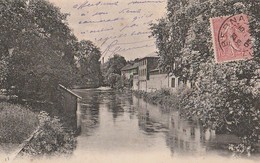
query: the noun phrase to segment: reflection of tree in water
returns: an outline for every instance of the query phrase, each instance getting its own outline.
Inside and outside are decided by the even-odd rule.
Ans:
[[[130,92],[113,92],[115,91],[111,92],[110,93],[108,97],[109,101],[108,99],[107,105],[109,112],[112,112],[113,118],[115,120],[120,116],[121,116],[126,112],[131,113],[129,114],[130,118],[131,119],[132,119],[136,113],[135,107],[133,107],[133,100],[132,93]]]
[[[109,97],[109,101],[110,101],[108,104],[108,109],[111,113],[112,112],[113,118],[115,121],[118,116],[122,116],[124,111],[124,109],[122,107],[122,100],[121,100],[119,95],[115,93],[111,93]]]
[[[129,114],[131,120],[132,119],[135,117],[135,116],[137,112],[136,107],[132,105],[134,105],[133,96],[133,94],[132,93],[128,93],[126,94],[125,95],[125,106],[129,107],[127,109],[127,110]]]
[[[133,105],[133,97],[132,92],[128,91],[130,92],[125,91],[127,92],[118,92],[118,100],[120,100],[121,106],[123,108],[124,112],[125,112],[129,113],[129,118],[132,119],[133,119],[136,114],[136,110],[137,111]]]
[[[119,116],[123,115],[125,109],[124,106],[126,106],[130,107],[133,102],[132,101],[132,96],[131,96],[127,94],[118,93],[114,91],[105,91],[93,90],[89,90],[84,92],[83,91],[80,95],[84,98],[81,100],[81,112],[82,130],[89,132],[89,130],[93,130],[94,128],[98,127],[100,122],[99,111],[99,105],[102,104],[106,104],[108,108],[109,111],[112,112],[113,118],[114,120]]]
[[[89,91],[87,95],[85,94],[81,102],[81,117],[80,115],[81,122],[82,134],[87,134],[87,135],[91,133],[98,127],[100,123],[99,110],[99,97],[100,99],[99,93],[93,91]]]
[[[123,94],[124,100],[122,100],[126,102],[125,103],[129,105],[133,105],[133,96],[131,92],[125,92],[127,93]]]

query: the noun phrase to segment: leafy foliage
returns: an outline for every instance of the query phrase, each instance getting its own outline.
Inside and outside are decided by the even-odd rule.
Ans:
[[[182,86],[184,87],[179,87],[177,90],[173,91],[169,89],[165,88],[161,89],[162,90],[157,90],[153,92],[137,91],[133,91],[136,96],[139,97],[143,98],[146,101],[150,102],[154,104],[159,104],[164,106],[165,108],[170,109],[181,109],[180,106],[180,101],[189,94],[190,94],[190,89],[186,87]]]
[[[8,72],[7,63],[5,59],[1,59],[3,60],[0,60],[0,85],[3,85],[6,80]]]
[[[106,65],[107,70],[107,74],[113,73],[118,74],[120,75],[121,73],[121,69],[126,65],[126,61],[124,57],[119,55],[114,55],[111,59],[110,57]]]
[[[90,80],[94,81],[99,84],[101,80],[101,75],[98,61],[100,56],[100,51],[89,41],[84,41],[78,42],[76,38],[72,33],[69,27],[66,19],[68,15],[61,13],[59,9],[49,2],[45,0],[20,0],[16,1],[8,0],[0,1],[0,30],[0,68],[0,86],[9,89],[13,86],[18,89],[18,96],[24,98],[45,101],[50,101],[55,102],[57,99],[57,88],[59,83],[67,87]],[[77,68],[76,57],[79,57],[80,73]]]
[[[64,59],[70,42],[75,39],[66,23],[66,15],[61,13],[59,9],[48,2],[43,0],[38,0],[24,1],[26,0],[12,1],[6,0],[1,2],[0,14],[1,14],[0,46],[1,50],[0,55],[4,62],[8,70],[5,76],[5,81],[4,86],[7,88],[14,86],[19,89],[19,95],[25,98],[37,98],[35,99],[54,101],[57,84],[61,83],[67,86],[71,85],[73,77],[73,66],[67,64],[66,60]]]
[[[110,86],[113,87],[115,86],[115,84],[117,81],[120,82],[119,79],[120,81],[121,70],[126,64],[127,63],[124,57],[119,55],[115,55],[111,58],[109,58],[109,60],[103,65],[102,72],[105,79],[105,84]]]
[[[182,107],[184,114],[189,117],[196,115],[203,121],[206,126],[216,129],[220,132],[228,132],[236,135],[243,139],[244,147],[251,150],[244,150],[244,152],[249,152],[253,150],[254,143],[259,141],[260,131],[259,125],[260,121],[259,94],[259,54],[260,32],[259,28],[260,20],[258,8],[260,7],[260,1],[232,0],[228,1],[224,0],[215,0],[193,1],[189,0],[183,1],[177,0],[169,0],[167,8],[167,17],[160,20],[160,23],[152,25],[153,34],[156,38],[160,57],[161,55],[160,67],[165,70],[172,73],[184,80],[190,80],[195,85],[192,92],[185,97],[181,102]],[[210,24],[209,18],[222,16],[240,14],[241,12],[249,16],[250,33],[254,39],[254,55],[252,59],[241,61],[236,61],[220,64],[216,64],[214,58]]]
[[[100,86],[100,85],[102,81],[101,66],[99,60],[101,56],[101,53],[99,49],[90,41],[83,40],[78,43],[78,46],[76,55],[78,58],[79,75],[80,75],[78,84],[83,85],[84,85],[84,83],[89,81],[94,82],[95,82],[96,86]]]
[[[26,145],[21,154],[24,156],[41,156],[39,157],[48,156],[55,156],[63,154],[72,154],[72,151],[75,149],[76,145],[76,140],[72,133],[69,133],[64,130],[62,126],[57,117],[52,118],[45,112],[40,112],[39,117],[40,124],[39,128],[35,134],[34,135],[31,141]]]

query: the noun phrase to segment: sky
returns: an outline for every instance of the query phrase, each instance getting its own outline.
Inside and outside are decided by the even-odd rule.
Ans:
[[[158,19],[164,17],[166,12],[166,0],[68,0],[48,0],[61,8],[62,13],[69,13],[68,22],[70,27],[79,40],[85,39],[86,40],[90,40],[101,49],[102,57],[106,60],[116,54],[122,55],[128,60],[130,60],[143,57],[157,51],[154,38],[148,36],[151,36],[151,32],[149,28],[149,24],[158,22]]]

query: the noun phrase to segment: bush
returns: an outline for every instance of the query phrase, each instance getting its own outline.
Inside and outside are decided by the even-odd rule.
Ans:
[[[65,154],[65,155],[69,154],[73,154],[72,153],[76,146],[76,140],[72,132],[65,131],[60,121],[57,117],[51,118],[47,113],[42,111],[39,115],[38,117],[39,117],[40,124],[39,128],[35,134],[30,142],[24,148],[21,153],[22,156],[41,156],[39,157],[46,156],[55,156]]]
[[[20,105],[16,105],[4,102],[0,104],[0,143],[21,143],[31,135],[32,133],[36,128],[37,127],[39,122],[38,123],[37,115],[26,108]]]
[[[190,92],[190,89],[189,89],[185,87],[181,87],[176,90],[177,91],[173,91],[170,89],[164,88],[160,90],[158,90],[154,92],[136,91],[133,91],[134,95],[138,97],[138,98],[142,98],[146,101],[155,104],[159,104],[164,106],[167,108],[176,109],[180,109],[179,104],[180,106],[180,101],[184,98],[186,98]]]

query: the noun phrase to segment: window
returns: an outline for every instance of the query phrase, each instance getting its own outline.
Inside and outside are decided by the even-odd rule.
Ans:
[[[175,78],[172,78],[171,81],[171,87],[174,88],[175,88]]]

